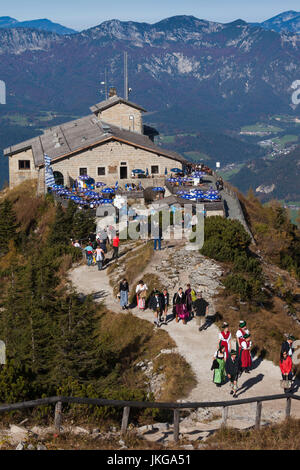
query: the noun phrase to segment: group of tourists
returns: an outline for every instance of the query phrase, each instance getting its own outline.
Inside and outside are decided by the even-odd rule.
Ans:
[[[78,240],[72,241],[72,245],[76,248],[81,249],[86,256],[86,260],[87,266],[97,265],[100,272],[107,263],[106,255],[111,247],[113,251],[113,254],[111,260],[118,259],[119,255],[119,251],[120,241],[119,234],[114,231],[108,227],[97,234],[94,240],[90,238],[88,242],[84,248]]]
[[[201,291],[196,293],[189,283],[185,290],[181,287],[174,293],[172,301],[172,307],[171,320],[175,319],[178,324],[181,320],[184,325],[193,318],[195,318],[200,332],[205,322],[205,318],[208,312],[208,302],[203,299]],[[162,325],[167,325],[168,315],[170,308],[170,295],[166,287],[161,292],[156,288],[149,294],[148,285],[141,279],[136,287],[136,305],[139,310],[146,310],[146,299],[149,298],[147,307],[154,312],[154,323],[157,328]],[[119,287],[119,294],[120,304],[123,310],[128,309],[128,301],[129,287],[127,279],[123,279]]]
[[[244,372],[249,374],[252,364],[251,352],[252,345],[251,336],[245,321],[241,320],[239,323],[239,327],[236,333],[236,340],[235,349],[231,349],[232,337],[228,323],[224,321],[219,337],[219,342],[218,349],[214,354],[212,367],[213,373],[213,381],[217,387],[221,387],[226,380],[226,376],[229,380],[231,385],[231,393],[235,399],[237,396],[238,379],[242,374]]]

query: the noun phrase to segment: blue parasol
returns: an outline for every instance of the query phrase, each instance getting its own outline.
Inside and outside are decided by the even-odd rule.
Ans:
[[[96,185],[97,188],[106,186],[106,183],[102,182],[97,182]]]
[[[101,192],[105,194],[112,194],[116,191],[112,188],[108,188],[110,187],[103,189]]]
[[[179,181],[175,178],[168,178],[167,181],[170,182],[176,182]]]
[[[134,169],[133,171],[132,169],[132,173],[137,174],[145,174],[145,171],[141,169]]]
[[[172,168],[170,171],[174,173],[182,173],[182,170],[178,168]]]
[[[165,192],[165,189],[162,187],[155,187],[151,189],[153,190],[151,191],[156,191]]]

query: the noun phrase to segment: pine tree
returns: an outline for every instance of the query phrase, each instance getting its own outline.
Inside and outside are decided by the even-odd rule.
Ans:
[[[56,208],[56,212],[54,224],[52,226],[48,239],[48,243],[53,246],[58,245],[67,245],[70,240],[70,234],[66,230],[66,214],[61,205],[62,204],[58,204]]]
[[[85,210],[77,211],[75,215],[74,215],[72,232],[75,239],[81,240],[83,239],[87,239],[91,233],[94,233],[96,229],[96,226],[94,213],[91,209]]]

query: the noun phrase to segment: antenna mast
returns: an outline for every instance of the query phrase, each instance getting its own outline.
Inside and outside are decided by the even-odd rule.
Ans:
[[[128,83],[128,56],[127,52],[124,52],[124,99],[128,101],[129,90]]]

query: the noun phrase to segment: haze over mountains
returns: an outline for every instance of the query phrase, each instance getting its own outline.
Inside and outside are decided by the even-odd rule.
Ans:
[[[292,102],[292,84],[300,78],[300,35],[266,29],[260,25],[252,25],[240,20],[228,24],[224,24],[198,19],[191,16],[177,16],[152,24],[111,20],[79,33],[67,34],[11,26],[0,29],[0,79],[7,83],[7,106],[0,106],[1,126],[0,130],[1,148],[38,134],[42,128],[88,114],[91,105],[104,99],[104,95],[100,93],[105,67],[108,73],[108,84],[116,86],[119,94],[123,96],[123,52],[128,51],[130,87],[134,90],[129,98],[151,111],[145,121],[154,125],[165,135],[194,134],[186,142],[182,142],[176,150],[191,153],[197,148],[201,152],[210,153],[209,164],[214,167],[217,160],[225,164],[259,158],[265,154],[261,147],[239,135],[240,127],[277,114],[297,115],[298,109]],[[296,11],[281,15],[281,24],[297,20]],[[190,148],[192,141],[196,148]]]

